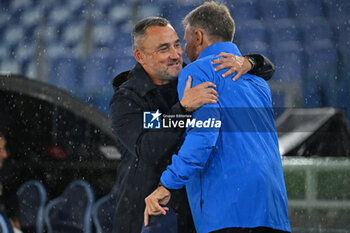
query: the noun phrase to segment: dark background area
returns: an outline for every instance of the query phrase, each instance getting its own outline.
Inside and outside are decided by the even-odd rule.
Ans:
[[[87,104],[54,87],[26,79],[22,77],[10,77],[2,76],[0,80],[0,100],[0,127],[5,129],[9,156],[0,172],[1,181],[12,192],[16,192],[20,185],[28,180],[35,179],[42,181],[51,197],[58,196],[70,182],[76,179],[83,179],[89,182],[93,187],[97,198],[110,191],[115,181],[117,160],[107,159],[101,151],[100,146],[116,145],[115,138],[110,136],[111,132],[103,132],[96,122],[103,121],[109,124],[108,118]],[[86,112],[88,108],[91,115],[98,116],[95,123],[74,113],[79,111]],[[16,86],[16,91],[7,86],[9,79],[16,82],[11,83]],[[77,103],[73,110],[70,105],[64,106],[65,101]],[[22,86],[28,92],[32,92],[31,96],[19,91]],[[41,88],[45,88],[44,92],[36,92]],[[18,82],[23,84],[17,87]],[[25,82],[32,83],[27,86]],[[36,88],[30,88],[32,84]]]

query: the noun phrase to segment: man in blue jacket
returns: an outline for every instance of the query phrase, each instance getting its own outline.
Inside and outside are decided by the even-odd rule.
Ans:
[[[186,48],[186,54],[193,62],[180,72],[178,86],[179,99],[182,99],[188,76],[192,76],[192,86],[207,81],[213,82],[216,86],[218,97],[218,103],[204,105],[193,113],[193,119],[188,125],[186,138],[179,152],[172,157],[172,164],[162,173],[160,186],[146,199],[145,218],[145,226],[149,220],[149,215],[155,215],[166,214],[167,207],[162,205],[166,205],[171,198],[170,190],[181,189],[185,184],[197,233],[218,232],[290,232],[287,197],[272,108],[270,89],[264,80],[256,76],[248,74],[243,75],[237,82],[220,78],[221,72],[216,72],[215,67],[212,62],[221,51],[241,56],[239,51],[235,44],[231,43],[235,29],[234,22],[226,6],[211,2],[206,2],[188,14],[184,20]]]

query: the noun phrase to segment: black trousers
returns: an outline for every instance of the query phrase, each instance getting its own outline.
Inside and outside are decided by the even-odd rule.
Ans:
[[[210,232],[213,233],[287,233],[287,232],[279,230],[271,229],[273,228],[262,227],[259,227],[255,228],[229,228],[223,229],[216,231]]]

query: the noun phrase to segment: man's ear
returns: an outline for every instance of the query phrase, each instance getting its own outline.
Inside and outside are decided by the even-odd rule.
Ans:
[[[200,29],[196,29],[194,33],[195,37],[196,44],[198,45],[202,45],[203,43],[204,38],[204,34],[202,30]]]
[[[134,51],[134,57],[137,62],[141,64],[143,64],[144,56],[144,55],[140,49],[138,48],[137,47]]]

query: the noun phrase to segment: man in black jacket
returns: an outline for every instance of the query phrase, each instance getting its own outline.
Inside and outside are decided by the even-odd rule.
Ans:
[[[194,110],[207,103],[215,103],[218,95],[214,89],[215,85],[209,82],[203,83],[191,88],[191,79],[189,79],[183,98],[179,102],[177,94],[177,77],[183,66],[182,61],[182,51],[179,39],[175,31],[167,20],[162,18],[152,17],[141,20],[135,26],[132,33],[135,60],[139,61],[132,70],[118,75],[113,82],[115,92],[110,105],[112,128],[120,143],[119,147],[123,156],[118,170],[117,183],[119,189],[113,233],[140,233],[143,222],[144,200],[157,186],[161,173],[170,162],[171,157],[179,148],[181,139],[184,129],[177,128],[159,129],[144,129],[143,122],[143,113],[147,111],[158,111],[168,115],[185,114]],[[250,72],[269,80],[274,72],[273,66],[269,60],[260,55],[254,55],[242,58],[227,54],[221,54],[225,58],[217,60],[224,65],[219,68],[231,67],[227,75],[236,71],[238,76],[247,72],[253,67]],[[168,204],[176,211],[178,219],[178,232],[184,233],[189,232],[195,232],[185,190],[183,189],[172,193],[172,202]]]

